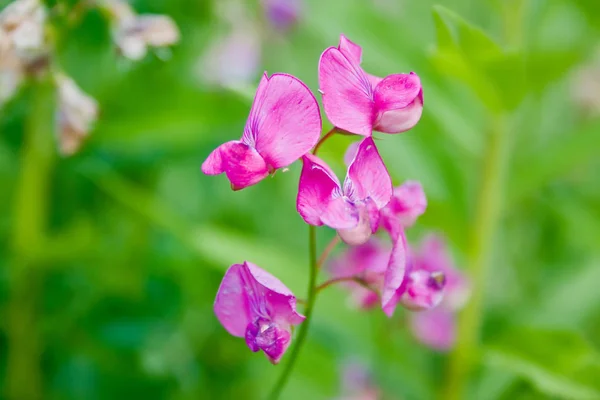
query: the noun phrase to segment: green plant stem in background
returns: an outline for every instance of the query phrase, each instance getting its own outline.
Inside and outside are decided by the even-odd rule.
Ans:
[[[49,82],[35,83],[31,89],[31,101],[21,155],[21,162],[17,186],[14,194],[12,240],[13,255],[10,273],[11,289],[7,310],[8,358],[7,362],[6,397],[11,400],[42,399],[42,380],[40,360],[41,344],[38,335],[38,318],[37,313],[40,277],[35,254],[43,244],[47,217],[47,203],[50,177],[55,153],[51,129],[53,114],[53,88]]]
[[[337,133],[337,129],[334,127],[324,135],[317,143],[314,148],[313,153],[315,156],[322,144],[326,141],[336,133]]]
[[[470,374],[479,356],[479,335],[483,309],[486,274],[493,248],[494,235],[497,229],[501,208],[501,201],[503,197],[503,174],[506,155],[506,132],[504,128],[504,122],[500,116],[493,119],[485,153],[482,159],[482,172],[479,192],[476,202],[476,214],[469,233],[469,243],[467,253],[467,271],[472,281],[472,296],[459,318],[456,346],[450,356],[446,385],[441,394],[442,398],[449,400],[458,400],[463,398]]]
[[[306,319],[300,326],[297,338],[296,338],[294,347],[291,352],[289,359],[281,375],[275,385],[269,397],[270,400],[274,400],[278,399],[287,382],[290,375],[293,369],[300,351],[306,339],[317,293],[317,276],[318,272],[316,250],[316,227],[309,224],[309,264],[310,270],[308,294],[306,303],[305,314]]]

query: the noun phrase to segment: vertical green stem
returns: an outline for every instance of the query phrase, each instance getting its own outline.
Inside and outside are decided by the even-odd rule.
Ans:
[[[278,399],[287,382],[295,364],[300,351],[306,339],[314,305],[317,293],[317,276],[318,272],[316,242],[316,227],[309,224],[309,263],[310,271],[308,293],[305,311],[305,320],[300,326],[297,338],[296,338],[294,347],[291,352],[289,359],[283,371],[269,396],[269,400],[274,400]]]
[[[54,158],[54,151],[51,127],[52,115],[52,86],[48,83],[35,84],[31,89],[32,95],[28,117],[25,127],[25,135],[21,155],[21,164],[16,189],[14,194],[12,244],[13,253],[10,274],[10,295],[7,311],[7,325],[8,347],[6,398],[13,400],[34,400],[43,398],[41,367],[40,363],[41,347],[38,335],[38,321],[37,312],[40,277],[35,254],[43,243],[47,212],[48,185]]]
[[[476,203],[476,214],[469,233],[469,245],[467,255],[468,272],[472,280],[473,291],[472,296],[459,318],[457,344],[450,356],[446,386],[441,394],[444,399],[451,400],[463,400],[470,373],[479,356],[479,335],[481,322],[487,271],[493,246],[494,235],[497,229],[501,210],[501,203],[503,196],[503,176],[506,148],[506,133],[502,117],[498,117],[493,120],[486,150],[482,160],[482,172],[479,192]]]

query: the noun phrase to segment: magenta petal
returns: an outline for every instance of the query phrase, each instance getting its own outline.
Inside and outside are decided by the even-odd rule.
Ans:
[[[358,65],[360,65],[362,58],[362,48],[358,45],[351,41],[344,35],[340,35],[340,40],[338,48],[343,55],[349,60],[353,62]]]
[[[352,59],[348,59],[341,51],[331,46],[322,53],[319,63],[319,85],[325,112],[330,121],[338,128],[353,133],[369,137],[372,133],[373,111],[373,90],[366,75],[357,62]]]
[[[385,133],[398,133],[406,131],[412,128],[419,120],[421,116],[423,105],[423,98],[422,89],[419,77],[413,73],[408,74],[398,74],[390,75],[385,78],[375,87],[374,96],[376,114],[376,118],[373,129]]]
[[[339,256],[333,259],[330,264],[330,270],[331,274],[334,278],[349,277],[361,274],[366,271],[379,274],[385,272],[387,268],[390,256],[390,248],[382,243],[377,237],[372,237],[369,241],[364,244],[359,246],[349,247]]]
[[[373,200],[378,209],[385,207],[390,200],[393,192],[392,182],[384,163],[379,154],[372,138],[368,137],[361,141],[356,154],[348,169],[347,179],[351,181],[353,187],[356,192],[356,197],[361,200],[369,199]]]
[[[437,308],[411,314],[410,319],[410,326],[413,333],[418,340],[429,347],[439,350],[448,350],[452,348],[455,342],[456,336],[456,326],[455,315],[450,311],[439,307]]]
[[[335,229],[341,229],[354,227],[358,222],[358,214],[355,207],[345,201],[341,194],[340,184],[336,176],[324,162],[315,156],[308,154],[303,157],[303,167],[300,178],[297,200],[297,210],[304,220],[309,224],[317,226],[325,224]]]
[[[265,161],[255,149],[248,145],[239,141],[231,141],[223,144],[213,151],[204,162],[202,165],[202,170],[205,174],[214,175],[225,172],[232,185],[235,190],[241,189],[255,184],[269,175],[269,171]]]
[[[381,211],[383,227],[394,237],[396,230],[400,227],[406,228],[412,226],[415,222],[417,218],[425,212],[427,205],[427,200],[421,184],[416,181],[406,181],[401,186],[394,188],[392,198],[386,207]]]
[[[368,73],[366,73],[368,79],[374,91],[375,88],[384,78],[379,77]]]
[[[254,146],[270,167],[277,169],[288,166],[310,150],[318,142],[321,132],[321,120],[318,102],[305,84],[293,76],[285,74],[274,74],[269,78],[262,78],[244,133],[244,142]]]
[[[408,309],[415,311],[427,310],[435,307],[443,300],[445,281],[445,275],[440,271],[432,272],[421,269],[415,269],[408,274],[406,278],[406,288],[403,292],[400,299],[403,306]]]
[[[228,269],[218,290],[214,305],[214,310],[217,317],[226,330],[232,335],[245,338],[248,346],[254,352],[262,350],[272,363],[277,363],[288,347],[291,337],[291,326],[301,323],[305,318],[296,311],[296,298],[287,287],[276,278],[252,263],[244,262],[244,264],[234,264]]]
[[[358,150],[359,146],[361,143],[361,141],[357,141],[350,144],[347,149],[344,155],[343,159],[346,166],[350,165],[354,159]]]
[[[407,259],[407,245],[405,237],[403,233],[400,233],[396,239],[390,256],[388,266],[384,278],[384,282],[381,299],[383,312],[390,317],[393,315],[400,295],[400,290],[405,278]]]

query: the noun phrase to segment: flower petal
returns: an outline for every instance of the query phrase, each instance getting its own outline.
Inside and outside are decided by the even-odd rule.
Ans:
[[[214,305],[214,311],[219,321],[223,326],[231,335],[239,337],[244,337],[248,325],[252,320],[248,306],[244,289],[244,285],[241,277],[242,269],[247,267],[240,264],[234,264],[227,270],[218,290]]]
[[[202,165],[202,172],[208,175],[216,175],[225,172],[235,191],[258,183],[268,175],[269,171],[264,159],[261,156],[253,147],[239,141],[231,141],[223,144],[213,151],[204,162]]]
[[[360,66],[362,59],[362,47],[353,42],[348,39],[345,35],[341,34],[339,43],[338,48],[343,55],[349,60]]]
[[[393,315],[402,290],[401,289],[404,283],[407,266],[407,242],[403,232],[396,238],[391,252],[387,269],[385,273],[382,293],[381,298],[383,312],[390,317]]]
[[[453,347],[456,337],[456,326],[455,315],[450,311],[439,307],[437,308],[420,312],[412,313],[410,317],[410,326],[413,333],[419,341],[432,348],[439,350],[448,350]]]
[[[372,87],[366,75],[358,63],[352,59],[348,59],[338,48],[330,47],[322,53],[319,63],[319,85],[325,112],[330,121],[338,128],[353,133],[369,137],[372,133],[373,112],[374,108]]]
[[[380,156],[374,143],[372,137],[366,137],[359,145],[355,156],[348,169],[348,174],[346,179],[351,182],[358,198],[363,201],[369,198],[374,201],[378,209],[384,208],[390,200],[393,192],[392,182],[384,163]]]
[[[324,162],[314,155],[307,154],[303,158],[303,167],[300,178],[297,200],[297,210],[304,220],[309,224],[319,226],[326,224],[335,229],[350,228],[355,226],[358,222],[358,215],[355,209],[350,205],[339,195],[340,189],[340,184],[336,176]]]
[[[249,118],[244,131],[243,141],[248,144],[253,145],[269,166],[276,169],[288,166],[310,150],[318,142],[321,132],[321,119],[318,102],[306,85],[295,77],[287,74],[274,74],[269,78],[265,74],[259,86]]]
[[[392,197],[389,203],[381,212],[382,225],[393,237],[400,226],[406,228],[413,225],[418,217],[425,212],[427,205],[427,200],[421,184],[417,181],[406,181],[401,186],[394,188]]]
[[[259,285],[263,287],[268,291],[266,295],[268,304],[274,321],[280,323],[286,323],[290,325],[295,325],[304,321],[305,317],[296,311],[296,298],[292,292],[277,278],[254,264],[246,261],[245,264],[253,278],[257,281]]]
[[[346,205],[346,210],[337,212],[335,215],[336,220],[332,222],[342,221],[349,213],[358,215],[358,222],[350,228],[337,229],[338,234],[343,242],[351,246],[356,246],[361,245],[367,242],[371,236],[372,232],[372,228],[370,212],[366,205],[356,207],[348,203],[341,198],[336,199],[338,203],[342,203]],[[331,224],[324,221],[328,226],[332,226]]]
[[[412,128],[419,120],[422,114],[423,102],[423,98],[422,89],[419,77],[415,74],[411,72],[410,74],[398,74],[390,75],[385,78],[375,87],[374,92],[375,109],[377,115],[373,129],[385,133],[398,133],[406,131]]]

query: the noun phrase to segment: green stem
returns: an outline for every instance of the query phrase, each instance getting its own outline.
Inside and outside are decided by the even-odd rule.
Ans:
[[[35,255],[43,244],[47,217],[47,203],[49,183],[54,157],[54,149],[50,122],[53,117],[52,85],[47,82],[35,83],[31,89],[32,97],[27,122],[26,120],[24,143],[21,154],[21,164],[13,202],[12,261],[10,273],[10,296],[7,307],[7,333],[8,341],[6,398],[13,400],[30,399],[34,400],[42,398],[42,378],[40,360],[41,346],[38,334],[38,319],[37,311],[41,277]]]
[[[316,155],[318,151],[322,144],[326,141],[336,133],[337,133],[337,129],[334,127],[328,132],[318,141],[313,150],[313,154]]]
[[[300,326],[297,338],[296,338],[294,347],[291,351],[288,361],[283,371],[268,398],[272,400],[278,399],[287,382],[296,362],[301,349],[306,339],[314,305],[317,294],[317,279],[318,269],[317,265],[316,234],[316,227],[309,224],[309,265],[310,271],[308,293],[306,304],[305,313],[306,318]]]
[[[470,374],[479,357],[479,336],[484,299],[484,294],[487,271],[493,248],[494,235],[497,229],[501,212],[501,201],[503,197],[503,179],[506,148],[506,133],[502,119],[498,116],[492,123],[492,130],[488,139],[486,151],[482,160],[482,173],[479,193],[477,198],[475,218],[469,233],[469,244],[467,252],[467,269],[472,281],[473,290],[471,299],[461,313],[458,324],[457,344],[450,356],[446,386],[441,394],[444,399],[451,400],[458,400],[463,398]]]

